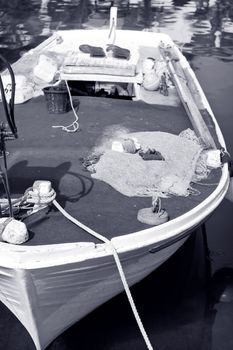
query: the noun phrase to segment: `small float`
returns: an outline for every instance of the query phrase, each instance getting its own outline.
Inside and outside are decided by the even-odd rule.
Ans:
[[[7,122],[1,122],[1,177],[3,184],[1,196],[0,289],[0,299],[15,315],[31,335],[37,350],[44,349],[62,332],[106,301],[125,290],[137,322],[148,348],[153,349],[131,296],[129,287],[140,281],[166,261],[213,212],[224,198],[229,186],[229,175],[224,138],[196,76],[182,53],[169,36],[159,33],[117,30],[116,8],[111,9],[110,30],[80,30],[60,31],[26,54],[13,64],[11,75],[7,69],[1,73],[1,118],[8,117]]]

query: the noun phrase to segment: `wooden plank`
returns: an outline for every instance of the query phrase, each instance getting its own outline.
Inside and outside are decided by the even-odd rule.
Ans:
[[[162,47],[160,51],[166,61],[170,73],[172,77],[178,93],[185,109],[189,117],[195,132],[202,140],[207,147],[216,149],[217,148],[214,140],[200,112],[189,88],[187,80],[183,73],[181,77],[177,72],[177,68],[174,63],[170,56],[166,54],[165,50]],[[183,68],[179,65],[181,69]]]
[[[128,76],[103,74],[99,74],[71,73],[67,73],[61,72],[60,77],[61,75],[61,79],[67,80],[84,81],[91,81],[112,82],[116,82],[133,83],[137,83],[139,84],[143,82],[142,76],[140,73],[135,75],[136,76]]]
[[[190,72],[190,71],[191,70],[186,67],[182,69],[185,77],[187,79],[187,83],[190,91],[195,102],[199,110],[205,109],[206,107],[203,102],[199,89],[195,83]]]

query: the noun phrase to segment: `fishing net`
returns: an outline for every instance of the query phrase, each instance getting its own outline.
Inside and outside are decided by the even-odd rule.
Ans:
[[[130,139],[137,140],[141,147],[141,151],[156,150],[157,153],[161,154],[161,159],[155,160],[145,160],[140,156],[140,152],[132,153],[114,151],[109,146],[109,139],[107,144],[107,148],[102,146],[102,154],[98,158],[96,163],[91,164],[92,177],[104,181],[121,193],[127,196],[150,196],[168,197],[169,195],[186,196],[190,194],[190,184],[193,179],[200,179],[205,178],[208,174],[204,165],[199,165],[199,161],[203,148],[198,139],[192,131],[184,133],[180,135],[174,135],[169,133],[155,131],[157,132],[141,132],[125,134],[120,138],[118,134],[118,140]],[[199,171],[197,175],[196,172],[197,167]]]

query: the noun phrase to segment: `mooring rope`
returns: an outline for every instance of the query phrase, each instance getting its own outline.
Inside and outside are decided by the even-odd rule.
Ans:
[[[107,244],[111,247],[113,256],[123,285],[130,305],[135,318],[142,335],[147,347],[149,350],[153,350],[153,348],[144,327],[138,312],[134,301],[124,272],[117,252],[115,247],[111,240],[93,230],[87,226],[77,220],[64,210],[56,200],[53,200],[53,203],[56,208],[69,220],[93,236]]]

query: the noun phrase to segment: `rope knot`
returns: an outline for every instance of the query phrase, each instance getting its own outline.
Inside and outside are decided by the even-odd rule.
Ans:
[[[39,180],[34,182],[33,187],[29,188],[26,192],[26,202],[28,203],[40,205],[48,205],[52,203],[56,196],[56,192],[54,190],[51,186],[51,182],[49,181],[43,181]]]

